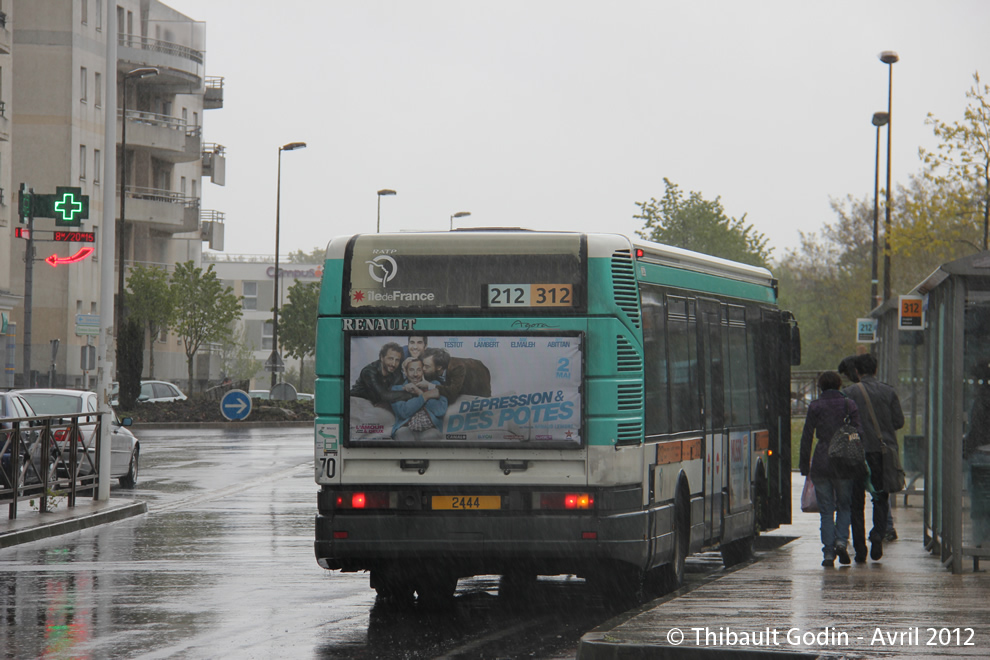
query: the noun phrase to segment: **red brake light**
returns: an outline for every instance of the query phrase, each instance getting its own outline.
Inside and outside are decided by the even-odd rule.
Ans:
[[[542,493],[540,497],[540,509],[558,510],[562,509],[569,510],[589,510],[594,508],[594,499],[592,495],[588,493]]]
[[[67,434],[67,429],[59,429],[55,431],[54,436],[55,441],[60,442],[66,440]]]
[[[635,255],[637,259],[640,258],[644,257],[645,253],[644,249],[638,248],[636,249],[636,253]]]
[[[336,495],[335,502],[336,509],[382,509],[389,508],[390,504],[390,496],[388,492],[384,492],[367,491],[365,492],[343,492]]]

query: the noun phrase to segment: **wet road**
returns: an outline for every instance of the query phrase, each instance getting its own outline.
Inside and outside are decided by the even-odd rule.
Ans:
[[[366,574],[329,573],[316,565],[312,550],[316,487],[313,481],[311,429],[136,431],[142,444],[140,481],[134,492],[113,487],[113,497],[132,497],[148,502],[149,514],[89,530],[0,551],[0,643],[7,658],[440,658],[574,658],[581,634],[620,612],[603,605],[580,581],[561,578],[540,581],[523,604],[499,597],[495,576],[461,580],[452,610],[428,613],[413,606],[398,612],[378,606]],[[692,560],[694,573],[706,573],[718,567],[716,559]]]

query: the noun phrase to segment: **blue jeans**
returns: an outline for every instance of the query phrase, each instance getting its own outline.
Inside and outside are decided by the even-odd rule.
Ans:
[[[850,479],[840,479],[834,478],[813,478],[821,521],[821,539],[823,547],[823,553],[825,557],[835,557],[835,547],[845,548],[848,542],[851,514],[851,504],[854,480]]]

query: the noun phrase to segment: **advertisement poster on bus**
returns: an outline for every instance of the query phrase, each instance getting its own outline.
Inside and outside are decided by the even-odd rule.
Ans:
[[[443,445],[581,447],[581,426],[582,338],[579,334],[559,335],[480,335],[349,336],[348,375],[349,401],[347,442],[349,446],[372,445]]]

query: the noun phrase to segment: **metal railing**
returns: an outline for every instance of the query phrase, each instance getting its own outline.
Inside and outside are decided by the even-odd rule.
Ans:
[[[211,143],[203,142],[203,154],[214,154],[220,156],[225,156],[226,147],[223,145],[215,143]]]
[[[187,121],[183,119],[161,114],[134,110],[127,110],[127,119],[132,124],[138,123],[183,132],[187,135],[192,136],[200,136],[202,131],[202,127],[189,125]],[[118,110],[118,119],[122,113]]]
[[[224,223],[225,217],[225,213],[217,210],[201,210],[200,217],[201,222],[209,222]]]
[[[224,86],[224,77],[220,76],[205,76],[205,89],[218,89],[222,90]]]
[[[161,40],[136,35],[118,34],[118,46],[133,48],[185,58],[201,65],[205,62],[203,52],[187,46]]]
[[[131,199],[137,199],[175,204],[181,205],[188,208],[199,206],[199,198],[187,196],[177,192],[165,189],[131,186],[129,185],[127,189],[127,197]],[[120,187],[117,186],[117,191],[119,195]]]
[[[38,512],[49,512],[57,506],[60,498],[66,498],[67,506],[74,507],[79,496],[85,491],[91,491],[95,495],[98,484],[98,468],[96,458],[99,454],[102,437],[102,424],[99,416],[91,413],[79,413],[66,415],[4,419],[0,431],[0,454],[2,461],[0,468],[0,502],[8,501],[8,519],[16,519],[18,504],[26,500],[32,503],[38,499]]]

